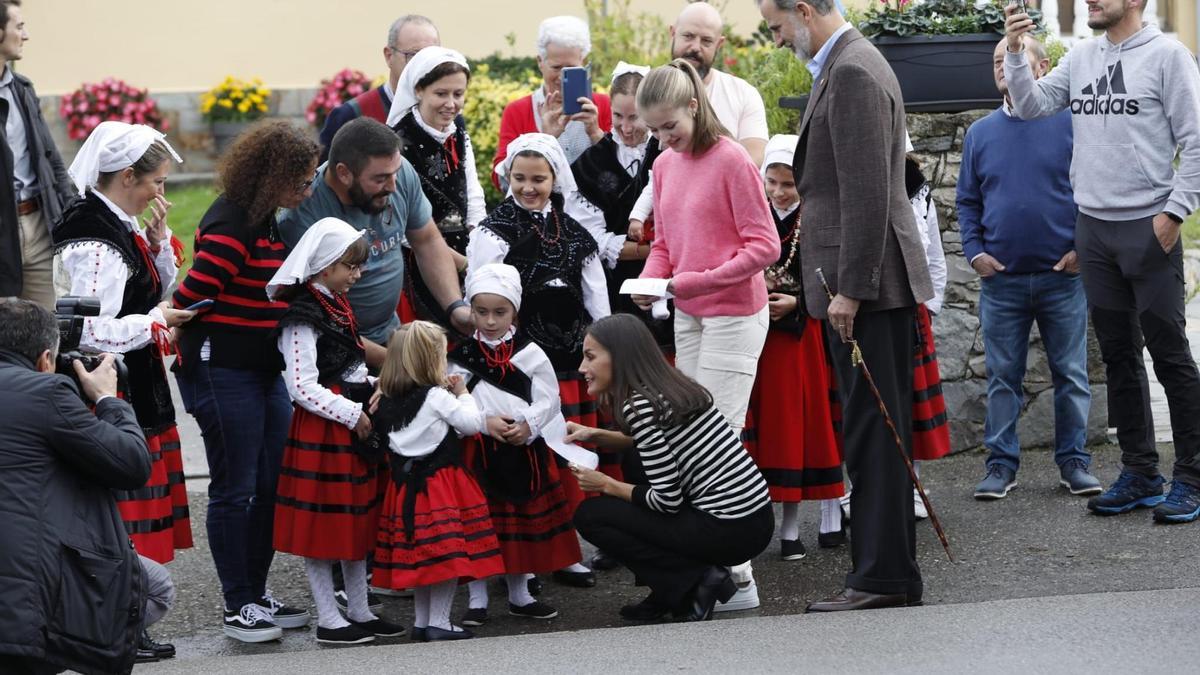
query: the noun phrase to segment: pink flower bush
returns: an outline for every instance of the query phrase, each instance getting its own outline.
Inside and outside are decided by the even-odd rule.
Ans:
[[[131,124],[144,124],[162,131],[168,131],[168,125],[154,99],[149,97],[147,90],[134,87],[121,80],[109,77],[98,83],[84,83],[76,90],[62,97],[59,108],[59,113],[66,123],[69,137],[74,140],[84,140],[102,121],[119,121]]]
[[[371,89],[372,80],[360,71],[347,68],[338,72],[333,78],[322,80],[318,91],[306,109],[306,119],[318,128],[322,126],[329,113],[337,106]]]

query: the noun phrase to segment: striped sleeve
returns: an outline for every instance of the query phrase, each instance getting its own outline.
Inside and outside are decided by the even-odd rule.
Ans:
[[[630,420],[631,431],[650,485],[636,486],[633,493],[633,502],[653,510],[666,513],[677,513],[684,502],[679,466],[670,446],[662,431],[655,422],[653,408],[647,400],[639,398],[627,405],[626,412]]]
[[[237,276],[250,256],[250,252],[243,241],[226,233],[203,233],[196,236],[194,260],[192,267],[173,295],[173,304],[181,309],[204,299],[215,299],[222,294],[229,281]]]

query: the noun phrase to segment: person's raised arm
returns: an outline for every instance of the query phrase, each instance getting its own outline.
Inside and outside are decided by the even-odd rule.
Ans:
[[[1033,22],[1026,14],[1017,12],[1015,3],[1005,8],[1006,20],[1006,46],[1004,58],[1005,79],[1013,109],[1017,116],[1026,120],[1049,116],[1069,106],[1070,69],[1069,65],[1070,53],[1064,56],[1050,73],[1040,79],[1035,79],[1032,67],[1027,55],[1024,42],[1026,34],[1034,28]]]

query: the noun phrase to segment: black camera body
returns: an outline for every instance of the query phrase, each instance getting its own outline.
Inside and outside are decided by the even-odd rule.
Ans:
[[[79,348],[85,318],[99,316],[101,306],[98,297],[88,297],[66,296],[57,300],[55,310],[59,332],[59,350],[55,366],[56,372],[73,380],[83,397],[82,387],[73,366],[73,362],[80,361],[88,372],[96,369],[102,361],[102,355],[82,352]],[[124,399],[129,400],[128,379],[128,370],[118,354],[113,363],[117,371],[119,393]]]

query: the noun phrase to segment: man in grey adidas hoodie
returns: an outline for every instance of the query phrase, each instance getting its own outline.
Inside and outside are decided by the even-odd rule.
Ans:
[[[1022,35],[1033,28],[1032,20],[1013,5],[1007,7],[1005,73],[1015,113],[1024,119],[1047,116],[1065,108],[1071,109],[1074,146],[1070,176],[1080,213],[1076,229],[1076,247],[1093,324],[1107,369],[1110,423],[1116,425],[1124,469],[1110,489],[1089,501],[1088,509],[1099,516],[1124,513],[1140,507],[1154,507],[1154,521],[1167,523],[1190,522],[1200,517],[1200,377],[1186,337],[1180,225],[1200,204],[1200,70],[1187,48],[1141,20],[1145,0],[1088,0],[1088,26],[1106,33],[1078,43],[1049,75],[1036,81],[1023,54]],[[1176,459],[1171,492],[1164,498],[1142,352],[1143,343],[1150,351],[1156,373],[1166,392],[1174,437]]]

